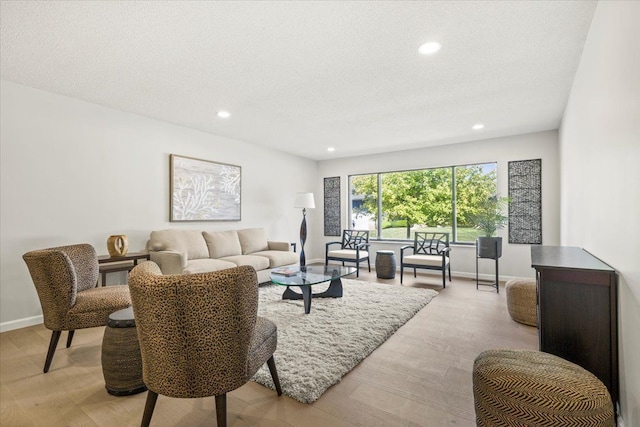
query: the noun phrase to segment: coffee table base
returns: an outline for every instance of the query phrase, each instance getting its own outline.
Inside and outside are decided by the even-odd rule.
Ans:
[[[326,291],[319,293],[311,293],[311,285],[288,285],[283,294],[282,299],[296,300],[303,299],[304,303],[305,314],[309,314],[310,312],[312,297],[321,298],[331,297],[334,298],[340,298],[343,294],[343,289],[341,280],[339,277],[331,280],[329,287]],[[302,292],[298,293],[291,289],[291,286],[298,286]]]

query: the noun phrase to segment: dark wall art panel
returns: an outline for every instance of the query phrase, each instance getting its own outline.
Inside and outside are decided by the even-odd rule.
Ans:
[[[330,177],[328,178],[324,178],[324,236],[341,236],[340,206],[340,177]]]
[[[542,219],[541,172],[541,158],[532,160],[516,161],[508,162],[509,220],[509,243],[520,244],[542,244]]]

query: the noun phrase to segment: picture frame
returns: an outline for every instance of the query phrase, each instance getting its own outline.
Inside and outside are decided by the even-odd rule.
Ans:
[[[241,166],[171,154],[170,159],[170,222],[205,221],[241,221]]]

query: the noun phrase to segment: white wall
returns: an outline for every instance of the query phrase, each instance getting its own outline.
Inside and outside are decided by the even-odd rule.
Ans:
[[[1,254],[0,277],[0,331],[41,322],[41,311],[36,292],[21,256],[28,250],[87,241],[95,246],[99,254],[106,254],[106,238],[112,234],[128,234],[130,251],[143,251],[151,229],[186,228],[216,230],[264,226],[272,240],[297,241],[301,212],[293,206],[296,191],[312,191],[318,178],[316,162],[128,113],[2,81],[1,86],[1,131],[0,156],[1,160],[0,221]],[[242,166],[242,222],[225,222],[170,223],[168,219],[169,201],[169,157],[172,153]],[[125,278],[113,273],[108,279],[108,284]],[[315,227],[314,218],[309,217],[309,228]],[[314,248],[307,248],[310,257]]]
[[[558,159],[558,136],[556,130],[538,133],[521,135],[429,148],[374,155],[323,161],[319,163],[318,173],[321,186],[324,177],[341,176],[341,184],[343,229],[348,225],[348,218],[346,198],[348,191],[348,175],[381,172],[488,162],[498,162],[498,192],[504,196],[508,195],[508,181],[507,170],[509,161],[533,159],[542,158],[542,171],[543,245],[559,245],[559,182]],[[510,277],[534,277],[534,271],[531,267],[529,245],[508,244],[508,232],[506,227],[497,234],[503,237],[503,256],[500,260],[500,279],[504,280]],[[475,278],[475,246],[456,245],[452,248],[451,257],[452,272],[457,275]],[[494,274],[494,263],[488,260],[480,260],[480,271],[484,278],[491,279]],[[374,243],[371,247],[372,252],[381,249],[394,250],[399,260],[399,243]],[[323,229],[316,230],[315,239],[326,242],[339,239],[323,236]],[[316,193],[322,195],[322,187],[318,187]],[[321,217],[316,219],[322,229]]]
[[[561,240],[563,245],[581,246],[615,268],[619,274],[619,350],[622,414],[625,426],[640,426],[640,140],[640,25],[640,2],[598,2],[562,123],[560,135],[561,169]]]

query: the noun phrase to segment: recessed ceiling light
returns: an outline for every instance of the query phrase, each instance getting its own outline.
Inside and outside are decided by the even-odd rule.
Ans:
[[[230,117],[230,113],[226,111],[219,111],[217,114],[218,117],[223,118],[228,118]]]
[[[422,44],[419,48],[419,53],[423,54],[424,55],[428,55],[433,54],[437,52],[441,49],[441,44],[436,42],[429,42]]]
[[[472,128],[474,130],[479,130],[484,128],[484,125],[480,123],[473,125]]]
[[[335,148],[333,147],[328,147],[327,150],[329,152],[334,152],[335,150]]]

